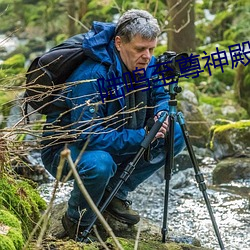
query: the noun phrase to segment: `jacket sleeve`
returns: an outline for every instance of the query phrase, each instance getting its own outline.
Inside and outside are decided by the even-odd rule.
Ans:
[[[140,147],[140,144],[144,138],[146,133],[144,129],[139,129],[135,130],[129,129],[117,129],[107,126],[107,120],[110,124],[115,117],[106,117],[106,105],[102,103],[96,78],[97,79],[105,75],[105,67],[94,63],[92,68],[88,63],[83,63],[73,74],[67,81],[77,83],[75,82],[81,79],[88,79],[88,81],[76,84],[67,89],[66,93],[67,93],[66,101],[71,110],[70,112],[71,126],[71,130],[75,135],[77,139],[76,143],[82,148],[86,142],[88,150],[103,150],[115,155],[120,155],[136,153]],[[86,66],[88,66],[89,71],[86,71]]]

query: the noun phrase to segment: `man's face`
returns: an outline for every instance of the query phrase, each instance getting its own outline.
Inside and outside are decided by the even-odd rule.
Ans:
[[[115,38],[115,45],[117,49],[120,53],[121,58],[124,63],[131,72],[137,69],[142,69],[143,67],[146,71],[146,69],[150,61],[153,54],[153,52],[157,44],[157,39],[151,40],[149,40],[143,39],[140,35],[136,35],[130,42],[126,43],[122,41],[121,37],[117,36]]]

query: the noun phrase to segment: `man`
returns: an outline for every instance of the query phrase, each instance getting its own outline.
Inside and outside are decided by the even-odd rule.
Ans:
[[[120,18],[117,24],[94,22],[91,30],[87,33],[83,43],[88,58],[75,70],[68,80],[68,88],[62,92],[62,97],[54,103],[55,107],[47,117],[47,124],[44,130],[44,148],[42,152],[42,159],[47,170],[55,177],[61,153],[66,143],[71,152],[72,159],[77,162],[77,170],[88,192],[97,206],[107,197],[109,192],[115,187],[123,170],[132,159],[140,148],[141,143],[146,135],[145,125],[150,116],[157,120],[161,112],[168,111],[168,104],[169,96],[161,81],[154,81],[154,86],[150,86],[150,79],[155,69],[156,60],[153,56],[160,30],[156,20],[152,15],[145,11],[139,10],[131,10],[124,13]],[[168,123],[166,119],[156,136],[151,146],[150,160],[146,160],[142,157],[130,177],[122,186],[106,210],[111,215],[118,220],[131,225],[139,222],[140,216],[130,208],[131,203],[127,199],[128,193],[136,189],[136,187],[164,165],[165,161],[164,137],[168,129]],[[68,209],[62,220],[65,230],[71,238],[81,237],[81,232],[92,222],[94,215],[75,182],[68,204]],[[175,126],[175,156],[184,148],[184,142],[178,122]],[[70,168],[66,162],[63,171],[63,176],[68,174]],[[76,229],[80,219],[80,229],[78,233]],[[85,151],[81,154],[82,149],[86,146]]]

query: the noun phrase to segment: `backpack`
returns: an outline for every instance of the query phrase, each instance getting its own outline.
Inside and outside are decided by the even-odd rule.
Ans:
[[[27,115],[29,105],[35,110],[41,114],[47,114],[51,108],[55,97],[59,97],[58,93],[62,88],[65,84],[66,80],[71,74],[86,58],[82,44],[85,34],[79,34],[72,37],[40,56],[34,59],[34,60],[29,67],[26,73],[26,86],[24,95],[25,105],[25,114]]]

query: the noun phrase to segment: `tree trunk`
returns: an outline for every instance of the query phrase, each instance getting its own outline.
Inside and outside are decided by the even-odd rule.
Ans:
[[[79,6],[78,17],[80,21],[87,12],[87,0],[82,0],[80,1],[79,2]]]
[[[68,32],[69,36],[72,36],[76,34],[76,21],[73,19],[77,19],[76,14],[76,5],[75,0],[69,0],[67,5],[68,13],[70,17],[69,16],[68,27]]]
[[[168,44],[168,50],[172,50],[178,53],[183,52],[191,52],[195,51],[196,47],[195,42],[195,15],[194,8],[195,0],[181,0],[180,2],[175,0],[167,0],[167,3],[169,11],[169,15],[170,21],[169,19]]]

